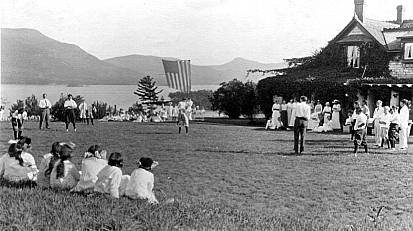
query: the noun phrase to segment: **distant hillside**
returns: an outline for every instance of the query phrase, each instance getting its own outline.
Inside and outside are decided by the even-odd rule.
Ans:
[[[244,80],[246,76],[246,71],[249,69],[277,69],[286,67],[286,64],[282,63],[265,64],[240,58],[236,58],[230,62],[220,65],[191,65],[192,69],[192,85],[201,85],[208,84],[215,85],[225,81],[228,81],[236,78],[240,80]],[[158,84],[163,85],[167,84],[164,75],[164,71],[161,59],[176,60],[175,58],[138,55],[130,55],[128,56],[117,57],[104,60],[109,63],[121,67],[126,68],[152,76],[156,80]]]
[[[7,29],[1,28],[1,83],[28,84],[128,84],[136,82],[137,74],[133,71],[109,64],[86,52],[77,46],[72,44],[62,43],[48,37],[33,29]]]
[[[138,55],[131,55],[102,60],[86,52],[76,45],[59,42],[44,35],[38,31],[31,29],[9,29],[1,28],[1,83],[6,84],[61,84],[82,85],[105,84],[136,84],[139,78],[149,74],[157,81],[158,85],[166,85],[166,81],[162,64],[162,57]],[[236,78],[240,80],[245,80],[247,69],[273,69],[286,67],[281,63],[269,64],[264,64],[240,58],[236,58],[230,62],[220,65],[203,66],[199,65],[192,65],[192,85],[217,85],[224,81],[228,81]],[[249,79],[256,81],[263,76]],[[167,57],[163,59],[175,60],[175,58]]]

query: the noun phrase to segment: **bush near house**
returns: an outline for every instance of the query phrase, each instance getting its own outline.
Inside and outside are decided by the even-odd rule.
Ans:
[[[236,79],[228,82],[224,82],[220,84],[221,87],[215,91],[210,99],[212,106],[212,110],[217,110],[224,113],[231,119],[237,119],[242,115],[251,119],[254,117],[252,117],[258,110],[258,106],[256,102],[256,84],[249,82],[244,83]]]
[[[368,91],[363,91],[362,84],[367,77],[373,81],[377,79],[391,80],[392,78],[389,73],[388,65],[391,55],[380,45],[376,43],[365,43],[360,46],[360,68],[351,68],[347,66],[346,53],[345,47],[339,44],[331,43],[320,51],[316,51],[313,56],[302,58],[287,59],[286,61],[289,62],[290,68],[275,70],[263,70],[263,72],[274,71],[285,73],[278,76],[266,78],[258,82],[257,86],[258,104],[268,118],[271,114],[271,110],[272,100],[274,95],[281,96],[285,99],[297,98],[302,95],[306,95],[311,99],[320,100],[323,105],[326,102],[330,102],[336,99],[340,100],[344,113],[352,106],[352,102],[357,100],[357,93],[359,88],[362,96],[366,96]],[[349,79],[361,80],[351,84],[347,84]]]

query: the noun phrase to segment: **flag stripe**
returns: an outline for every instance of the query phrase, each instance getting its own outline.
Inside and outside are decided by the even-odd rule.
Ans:
[[[191,73],[190,60],[182,60],[174,61],[162,60],[167,81],[168,86],[171,88],[176,89],[183,92],[189,93],[191,89]]]

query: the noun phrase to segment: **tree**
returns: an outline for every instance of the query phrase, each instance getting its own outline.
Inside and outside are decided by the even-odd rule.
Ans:
[[[152,80],[154,79],[149,76],[146,76],[139,80],[138,85],[138,89],[133,93],[137,95],[143,104],[151,104],[157,101],[158,101],[158,94],[159,94],[164,90],[157,91],[158,87],[156,87],[156,81]]]
[[[191,91],[189,94],[189,98],[193,101],[194,105],[198,106],[203,107],[208,110],[211,109],[211,103],[208,99],[212,97],[213,91],[211,90],[199,90],[197,91]],[[177,103],[183,99],[188,97],[188,94],[183,92],[172,92],[174,93],[169,93],[169,96],[172,102],[176,104]]]
[[[56,119],[60,121],[64,121],[66,120],[66,116],[64,107],[64,103],[67,99],[65,96],[64,98],[62,94],[61,97],[52,107],[51,110],[51,115]],[[83,101],[84,101],[83,97],[82,97],[79,95],[75,96],[77,97],[73,97],[73,99],[76,103],[78,105]],[[76,119],[79,118],[80,112],[79,114],[79,110],[75,109],[75,113]]]
[[[258,109],[257,104],[256,84],[250,81],[244,84],[244,88],[242,93],[241,110],[241,114],[246,117],[252,120],[253,119],[253,115],[256,114]]]
[[[38,101],[35,95],[31,95],[31,96],[26,98],[23,102],[23,100],[17,100],[17,102],[11,106],[10,111],[12,112],[19,108],[24,108],[27,113],[28,116],[36,115],[40,115],[41,114],[41,110],[38,104]]]
[[[210,100],[212,104],[212,109],[223,113],[227,115],[232,119],[238,118],[241,114],[251,118],[255,112],[256,108],[256,104],[255,85],[249,81],[245,84],[235,79],[227,83],[225,82],[220,84],[221,87],[214,92]]]
[[[94,104],[96,108],[95,119],[101,119],[105,116],[108,111],[109,108],[107,104],[108,103],[96,101],[92,104]]]

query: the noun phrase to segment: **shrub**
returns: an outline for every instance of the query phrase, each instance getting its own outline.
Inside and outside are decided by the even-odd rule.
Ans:
[[[209,100],[210,97],[212,97],[213,91],[211,90],[199,90],[197,91],[191,91],[188,96],[188,94],[183,92],[179,92],[169,93],[168,97],[169,96],[172,102],[176,104],[184,98],[190,97],[193,102],[196,106],[204,107],[204,109],[210,110],[212,106],[211,102]]]
[[[221,87],[215,91],[210,99],[212,106],[212,110],[217,110],[226,114],[229,118],[234,119],[239,118],[241,114],[251,118],[257,109],[255,89],[255,85],[251,82],[243,83],[235,79],[227,83],[225,82],[220,84]]]
[[[12,112],[18,109],[18,108],[22,108],[24,107],[26,111],[28,116],[36,115],[40,115],[41,114],[41,110],[38,104],[38,101],[34,94],[33,96],[27,97],[24,101],[22,100],[17,100],[17,102],[15,104],[11,105],[10,111]]]
[[[65,121],[66,117],[64,106],[64,102],[68,99],[62,95],[60,99],[52,106],[51,111],[51,115],[56,119],[60,121]],[[73,99],[76,103],[78,105],[83,101],[83,97],[82,97],[79,95],[75,96],[77,97],[73,97]],[[77,118],[78,120],[80,114],[78,109],[75,109],[76,120]]]

